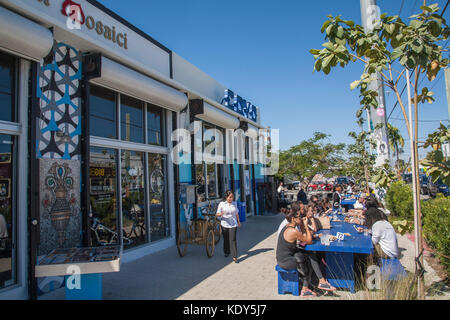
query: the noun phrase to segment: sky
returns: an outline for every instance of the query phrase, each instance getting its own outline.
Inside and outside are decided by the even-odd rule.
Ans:
[[[329,142],[350,144],[352,140],[347,133],[351,131],[358,131],[355,114],[359,106],[359,90],[350,91],[350,83],[360,78],[363,67],[361,63],[349,64],[345,69],[336,68],[327,76],[322,73],[313,73],[314,59],[309,50],[313,48],[320,49],[325,40],[320,30],[328,14],[341,15],[344,20],[352,20],[361,25],[360,0],[324,0],[320,1],[288,0],[271,1],[261,0],[126,0],[100,0],[100,2],[158,41],[190,62],[231,90],[260,108],[262,124],[280,130],[280,149],[285,150],[311,137],[316,130],[330,135]],[[419,115],[419,141],[424,141],[428,134],[439,127],[439,120],[449,120],[444,76],[439,77],[427,86],[432,88],[436,102],[431,105],[421,105]],[[424,0],[377,0],[382,13],[386,12],[390,15],[400,15],[405,21],[413,14],[418,13]],[[408,158],[409,141],[400,106],[392,112],[389,122],[400,129],[405,141],[405,157]],[[386,90],[387,115],[391,114],[396,100],[393,93]],[[427,3],[439,3],[440,13],[448,0],[434,0]],[[450,8],[444,13],[444,18],[450,19]],[[422,85],[429,84],[426,79]]]

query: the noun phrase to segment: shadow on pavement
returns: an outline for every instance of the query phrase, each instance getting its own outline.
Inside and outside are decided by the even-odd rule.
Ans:
[[[265,248],[261,249],[258,249],[247,252],[244,256],[242,256],[237,260],[240,262],[242,262],[251,257],[259,254],[274,250],[274,248]]]
[[[122,265],[119,273],[104,274],[103,287],[103,299],[163,299],[172,300],[179,297],[201,282],[219,271],[227,265],[233,262],[230,257],[225,258],[223,254],[223,238],[215,247],[215,252],[213,258],[207,258],[204,245],[189,245],[186,256],[182,258],[178,255],[176,246],[147,256],[135,261]],[[281,214],[272,216],[265,216],[249,217],[237,232],[237,239],[238,253],[240,257],[239,262],[249,259],[258,254],[275,249],[270,248],[250,250],[256,245],[277,231],[278,226],[282,219]],[[238,264],[238,268],[246,268],[245,264]],[[214,299],[214,293],[211,291],[211,299]]]

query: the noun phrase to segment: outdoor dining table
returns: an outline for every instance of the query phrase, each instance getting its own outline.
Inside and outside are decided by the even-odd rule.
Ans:
[[[347,208],[348,211],[348,209],[352,209],[354,208],[354,204],[355,204],[357,200],[355,199],[347,198],[342,200],[341,201],[341,206],[343,206]]]
[[[326,277],[330,284],[338,288],[348,288],[353,294],[355,290],[354,254],[373,254],[373,246],[370,234],[366,235],[357,232],[352,223],[331,221],[331,229],[327,230],[321,230],[317,233],[324,235],[332,235],[336,236],[338,232],[351,234],[349,236],[345,236],[343,240],[337,240],[330,242],[329,246],[322,244],[320,238],[315,239],[312,244],[305,247],[305,250],[309,251],[324,252],[326,265]],[[336,214],[339,220],[344,220],[344,215]]]

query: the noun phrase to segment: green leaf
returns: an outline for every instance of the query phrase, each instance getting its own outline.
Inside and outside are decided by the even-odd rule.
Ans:
[[[333,20],[327,20],[327,22],[326,20],[322,26],[321,30],[321,34],[322,33],[325,31],[332,21]]]
[[[422,26],[424,22],[419,20],[411,20],[410,22],[410,26],[414,28],[415,29],[417,29]]]

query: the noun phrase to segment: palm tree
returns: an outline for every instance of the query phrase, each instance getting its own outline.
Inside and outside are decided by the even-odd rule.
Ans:
[[[396,162],[397,174],[400,181],[401,177],[399,162],[399,155],[401,151],[401,148],[405,147],[404,146],[404,140],[400,133],[400,130],[389,123],[387,123],[389,146],[396,155]]]

